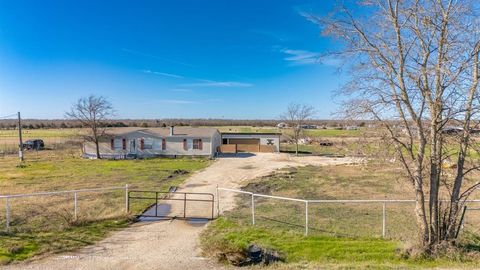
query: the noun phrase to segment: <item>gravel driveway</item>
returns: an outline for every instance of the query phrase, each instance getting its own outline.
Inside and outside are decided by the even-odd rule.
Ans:
[[[201,256],[198,247],[198,237],[204,226],[179,220],[172,221],[140,222],[115,233],[94,245],[83,248],[74,252],[49,256],[38,260],[6,266],[6,269],[136,269],[222,269],[227,268]],[[348,158],[334,158],[309,156],[301,157],[295,157],[285,154],[260,153],[252,156],[234,157],[223,157],[218,159],[209,167],[192,175],[184,184],[179,191],[215,193],[215,186],[233,188],[237,188],[246,180],[252,179],[269,174],[273,171],[288,166],[327,165],[351,163],[355,161]],[[221,196],[221,210],[227,210],[234,206],[234,197],[232,193],[226,193]]]

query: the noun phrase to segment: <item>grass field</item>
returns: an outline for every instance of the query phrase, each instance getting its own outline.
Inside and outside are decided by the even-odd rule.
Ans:
[[[100,239],[110,231],[127,225],[130,219],[125,213],[125,190],[96,193],[78,193],[78,220],[73,219],[73,194],[16,199],[11,199],[11,232],[5,232],[5,201],[0,199],[0,262],[5,263],[14,260],[24,259],[39,254],[73,249],[89,244]],[[90,160],[79,158],[80,153],[75,149],[52,151],[27,152],[25,165],[19,166],[18,157],[11,155],[0,159],[0,194],[13,194],[88,188],[113,187],[121,187],[128,183],[132,189],[140,189],[164,191],[183,182],[192,172],[202,169],[209,165],[210,161],[206,159],[178,159],[114,160]],[[131,209],[133,213],[138,213],[152,202],[145,201],[133,204]]]
[[[474,268],[476,261],[470,257],[463,254],[452,254],[452,258],[441,258],[437,260],[404,259],[399,251],[415,243],[416,226],[413,214],[413,205],[389,204],[387,208],[387,239],[381,239],[382,223],[382,204],[309,204],[309,236],[304,236],[305,207],[303,203],[257,198],[255,202],[256,225],[251,227],[251,217],[250,198],[240,194],[237,198],[237,207],[233,210],[225,213],[223,218],[216,221],[207,229],[202,238],[204,251],[208,255],[225,259],[225,253],[242,254],[247,246],[253,243],[279,251],[284,255],[289,265],[304,264],[311,264],[312,269],[316,269],[319,265],[337,268],[383,268],[464,267]],[[340,166],[288,168],[266,177],[256,179],[242,189],[257,193],[305,199],[413,199],[409,184],[402,179],[400,173],[387,164],[370,164],[365,166]],[[461,235],[465,245],[470,250],[479,250],[480,242],[478,236],[470,237],[479,231],[480,213],[472,213],[468,215],[465,233]],[[480,193],[473,198],[479,198]]]

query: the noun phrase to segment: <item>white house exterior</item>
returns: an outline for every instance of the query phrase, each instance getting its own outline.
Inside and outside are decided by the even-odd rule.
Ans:
[[[212,157],[216,155],[218,147],[221,145],[221,136],[218,130],[213,128],[174,127],[167,128],[128,128],[109,132],[105,137],[100,144],[100,154],[102,158],[114,158],[118,159],[127,158],[144,158],[160,156],[167,156],[171,157],[180,156],[205,156]],[[84,143],[84,157],[95,158],[96,156],[95,145],[92,143]]]

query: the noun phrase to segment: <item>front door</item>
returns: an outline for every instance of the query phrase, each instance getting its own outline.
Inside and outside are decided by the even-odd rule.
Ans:
[[[129,139],[129,153],[136,153],[136,141],[135,139],[131,139],[130,141]]]

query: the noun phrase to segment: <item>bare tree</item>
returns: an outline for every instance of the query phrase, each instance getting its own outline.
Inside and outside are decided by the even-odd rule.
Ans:
[[[421,245],[427,252],[432,252],[442,242],[454,244],[459,228],[459,214],[468,197],[479,184],[465,184],[468,174],[480,168],[478,162],[470,153],[477,150],[478,144],[473,141],[471,133],[478,123],[480,108],[478,88],[480,42],[478,12],[474,1],[434,0],[368,0],[353,8],[342,6],[330,16],[322,17],[306,14],[307,19],[319,24],[324,34],[338,39],[343,43],[342,50],[333,54],[342,59],[351,72],[351,81],[345,84],[342,92],[346,95],[345,109],[351,117],[376,119],[385,128],[399,161],[412,185],[416,201],[415,213],[418,225]],[[446,126],[454,126],[462,130],[454,136],[445,134]],[[453,160],[454,166],[445,167],[446,160]]]
[[[295,142],[296,146],[295,154],[298,155],[299,143],[302,133],[303,127],[309,119],[313,117],[315,113],[315,109],[311,105],[295,103],[291,103],[287,108],[286,112],[282,115],[282,119],[292,128],[292,138]]]
[[[115,113],[111,104],[105,97],[91,95],[86,98],[80,98],[76,103],[72,105],[71,110],[65,114],[67,118],[73,119],[78,121],[85,127],[90,128],[90,134],[86,136],[87,140],[95,143],[96,149],[96,155],[98,159],[100,159],[99,140],[104,135],[106,127],[105,121]]]

